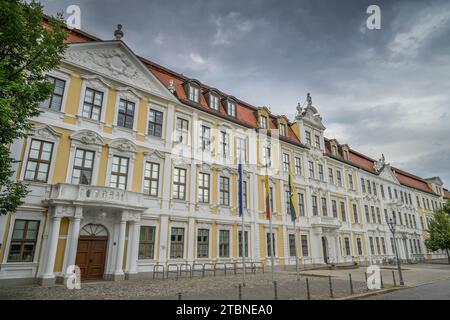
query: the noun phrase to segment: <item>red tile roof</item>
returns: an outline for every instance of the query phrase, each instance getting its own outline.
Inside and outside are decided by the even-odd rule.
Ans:
[[[172,79],[175,87],[175,94],[180,101],[197,109],[207,112],[249,128],[258,128],[257,112],[258,108],[236,98],[236,118],[228,116],[228,115],[222,103],[218,111],[212,110],[208,105],[204,93],[211,89],[217,90],[222,98],[231,96],[207,85],[201,84],[201,92],[200,103],[189,101],[183,86],[186,81],[191,79],[179,73],[173,71],[142,57],[138,57],[160,81],[167,87]],[[348,161],[332,156],[328,145],[326,143],[325,154],[374,174],[376,173],[373,167],[375,160],[367,156],[352,149],[349,150],[349,157]],[[396,168],[392,168],[401,184],[421,191],[434,194],[432,190],[425,181],[421,178]],[[98,41],[103,40],[77,29],[71,29],[66,43]],[[292,129],[292,123],[288,123],[288,136],[284,137],[280,136],[280,139],[289,143],[305,148],[306,146],[301,143],[299,138]],[[270,129],[277,129],[276,116],[271,114],[269,124]],[[444,198],[449,199],[449,194],[448,190],[444,189]],[[325,141],[330,141],[326,137]]]
[[[448,190],[444,188],[443,191],[444,189],[444,196],[443,194],[444,199],[448,199],[446,200],[450,199],[450,194]]]

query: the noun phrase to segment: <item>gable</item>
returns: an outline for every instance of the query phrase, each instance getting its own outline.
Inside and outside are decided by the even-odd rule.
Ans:
[[[104,41],[102,42],[96,41],[94,42],[69,44],[64,56],[65,63],[91,72],[121,83],[138,89],[144,92],[152,94],[168,100],[176,101],[174,97],[162,83],[155,77],[126,45],[120,41]]]
[[[397,178],[389,165],[385,165],[384,167],[379,174],[379,177],[392,182],[396,184],[400,184]]]

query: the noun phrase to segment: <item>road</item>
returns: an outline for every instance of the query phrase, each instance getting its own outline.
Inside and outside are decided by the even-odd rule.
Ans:
[[[407,289],[402,290],[384,294],[370,297],[369,297],[364,300],[450,300],[450,279],[437,282]]]

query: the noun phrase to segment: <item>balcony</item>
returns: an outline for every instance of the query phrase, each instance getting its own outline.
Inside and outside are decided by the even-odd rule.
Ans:
[[[341,225],[338,219],[339,218],[324,216],[314,216],[312,217],[311,218],[311,225],[314,227],[320,227],[335,228],[339,228]]]
[[[90,204],[98,206],[105,205],[111,207],[135,207],[133,208],[143,207],[143,194],[109,187],[85,185],[77,185],[61,183],[53,186],[50,196],[50,201],[60,202],[60,201],[73,203],[78,202],[84,204]]]

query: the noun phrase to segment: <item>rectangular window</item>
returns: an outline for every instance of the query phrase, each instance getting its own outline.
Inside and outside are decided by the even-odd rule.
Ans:
[[[177,141],[184,144],[188,144],[188,138],[189,130],[188,128],[189,124],[188,120],[186,120],[182,118],[177,118],[176,128],[177,136]]]
[[[242,199],[243,207],[244,209],[248,208],[248,204],[247,187],[247,181],[242,181]]]
[[[279,130],[279,134],[282,136],[286,136],[286,126],[284,124],[280,124]]]
[[[377,218],[378,224],[381,224],[382,222],[381,216],[380,209],[379,207],[376,208]]]
[[[127,100],[121,99],[120,98],[119,105],[118,120],[117,125],[128,129],[133,129],[134,120],[135,108],[135,103],[132,102]]]
[[[341,215],[342,221],[345,221],[343,222],[347,221],[345,206],[345,203],[344,202],[340,202],[341,210]]]
[[[317,196],[313,195],[312,196],[312,202],[313,216],[317,216],[318,214],[318,209]]]
[[[205,151],[209,151],[210,149],[211,138],[210,133],[211,129],[209,127],[201,125],[201,129],[200,142],[201,150]]]
[[[30,181],[47,182],[53,148],[53,143],[32,139],[31,142],[24,179]]]
[[[349,238],[347,237],[344,238],[345,248],[345,254],[346,256],[350,256],[351,255],[350,242]]]
[[[227,206],[229,206],[230,202],[230,189],[229,178],[227,177],[222,177],[221,175],[220,180],[220,205]]]
[[[249,246],[248,235],[248,231],[244,231],[244,241],[245,241],[244,245],[245,253],[245,257],[247,257],[249,256],[249,252],[248,250]],[[239,257],[242,257],[242,231],[238,231],[238,251]]]
[[[160,164],[151,162],[146,162],[145,164],[144,179],[144,193],[149,195],[152,196],[158,196],[159,175],[160,173]]]
[[[361,178],[361,188],[363,193],[367,192],[366,191],[365,185],[365,181],[364,178]]]
[[[377,189],[375,181],[372,182],[373,188],[373,192],[376,197],[377,195]]]
[[[325,181],[324,177],[324,173],[323,166],[322,164],[318,164],[319,178],[321,181]]]
[[[225,257],[229,257],[230,255],[230,239],[229,234],[230,234],[229,230],[219,230],[219,257],[223,258]]]
[[[103,92],[102,92],[88,88],[86,88],[84,100],[83,105],[82,116],[91,119],[99,121],[100,120],[103,101]]]
[[[337,176],[338,186],[342,187],[343,186],[342,181],[341,171],[339,170],[337,170]]]
[[[229,102],[227,104],[227,109],[228,115],[232,117],[236,117],[236,107],[235,103]]]
[[[332,202],[332,213],[334,218],[338,218],[338,216],[337,201],[335,200],[330,201]]]
[[[365,205],[364,208],[365,210],[366,222],[369,223],[371,222],[369,209],[368,205]]]
[[[94,157],[94,152],[81,149],[77,149],[75,153],[74,164],[71,182],[73,184],[81,184],[90,185],[92,181],[92,177]]]
[[[380,185],[380,190],[382,198],[383,199],[385,199],[385,196],[384,187],[381,183]]]
[[[371,185],[370,180],[367,180],[367,189],[369,194],[373,193],[372,192],[372,188]]]
[[[290,194],[289,189],[288,191],[286,186],[285,197],[286,213],[289,217],[291,215],[290,200]]]
[[[295,240],[295,235],[293,234],[289,234],[289,253],[290,257],[294,257],[296,256]]]
[[[295,157],[295,171],[296,175],[300,176],[302,173],[301,162],[301,158],[299,157]]]
[[[377,251],[377,254],[381,254],[381,250],[379,237],[376,237],[375,239]]]
[[[242,138],[236,138],[236,142],[237,154],[238,163],[242,163],[246,162],[247,158],[247,144],[246,139]]]
[[[304,199],[304,195],[300,193],[298,193],[298,200],[299,212],[299,216],[305,216],[305,210]]]
[[[324,216],[328,216],[327,207],[327,203],[326,198],[323,197],[322,200],[322,215]]]
[[[221,131],[220,134],[220,149],[222,156],[222,157],[226,157],[230,156],[230,146],[229,135],[227,132],[223,131]]]
[[[212,95],[211,93],[210,98],[210,108],[215,110],[218,111],[219,109],[219,97],[215,95]]]
[[[349,180],[349,184],[350,190],[354,190],[353,177],[350,173],[348,176]]]
[[[189,88],[189,100],[193,101],[197,103],[199,102],[199,88],[193,85],[190,85]]]
[[[198,202],[201,203],[209,203],[210,201],[209,191],[210,189],[210,175],[206,173],[199,173],[198,178]]]
[[[270,257],[271,257],[273,253],[273,256],[276,256],[276,248],[275,235],[273,232],[272,234],[268,233],[266,234],[267,252],[267,256]],[[270,236],[271,235],[273,236]]]
[[[270,167],[271,165],[271,150],[270,146],[265,146],[263,149],[264,155],[263,153],[264,166]]]
[[[388,217],[388,213],[387,209],[384,209],[385,222],[388,223],[389,221]]]
[[[287,153],[283,153],[282,158],[283,156],[283,171],[285,172],[289,172],[290,164],[290,155]]]
[[[150,109],[149,113],[148,130],[148,135],[157,137],[161,138],[162,136],[163,115],[163,113],[162,112],[151,109]]]
[[[307,162],[309,163],[309,174],[310,178],[314,179],[315,178],[314,167],[314,163],[311,161]]]
[[[392,200],[392,193],[391,188],[392,187],[388,186],[388,191],[389,199]]]
[[[372,223],[376,223],[376,219],[375,208],[374,206],[371,206],[371,213]]]
[[[382,251],[385,256],[386,252],[386,245],[384,237],[381,238],[382,250],[384,251]]]
[[[315,135],[315,144],[317,148],[321,148],[320,140],[320,136],[319,135]]]
[[[173,186],[173,188],[172,195],[174,199],[183,200],[187,199],[186,198],[186,192],[185,194],[186,186],[186,169],[174,167]]]
[[[261,116],[260,119],[260,124],[262,129],[267,129],[267,118],[265,116]]]
[[[311,133],[309,131],[305,131],[306,137],[306,141],[308,145],[309,145],[313,144],[311,142]]]
[[[16,219],[14,225],[10,248],[8,258],[8,262],[33,262],[34,256],[36,245],[40,222],[32,220],[22,220]]]
[[[111,172],[110,185],[110,187],[116,188],[124,190],[127,188],[128,168],[129,163],[129,159],[125,157],[117,156],[113,156]]]
[[[44,108],[48,108],[53,110],[60,111],[61,109],[64,92],[65,86],[65,81],[60,79],[55,78],[50,76],[47,76],[47,81],[51,83],[52,86],[53,84],[53,90],[49,98],[44,101],[40,104],[40,107]]]
[[[358,216],[357,205],[355,204],[353,204],[353,211],[354,223],[358,223],[359,221]]]
[[[307,235],[301,235],[301,240],[302,252],[302,256],[309,256],[308,244],[308,240]]]
[[[154,259],[155,237],[155,235],[156,227],[152,226],[141,226],[140,229],[139,247],[138,252],[138,259]]]
[[[171,235],[170,254],[170,258],[173,259],[182,259],[184,256],[184,228],[172,227],[171,230]]]
[[[208,258],[209,256],[209,229],[198,229],[197,234],[197,258]]]
[[[328,168],[329,183],[333,185],[334,185],[334,177],[333,170],[332,168]]]
[[[371,254],[374,255],[375,253],[373,238],[374,237],[369,237],[370,248],[371,250]]]
[[[357,245],[358,255],[361,256],[363,255],[362,245],[361,238],[357,238]]]

